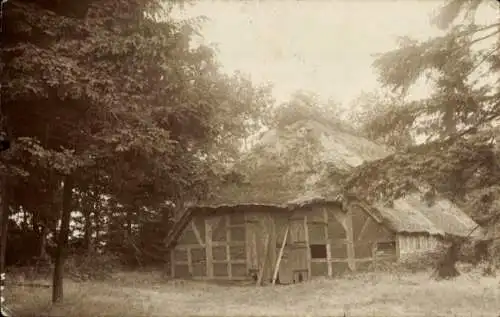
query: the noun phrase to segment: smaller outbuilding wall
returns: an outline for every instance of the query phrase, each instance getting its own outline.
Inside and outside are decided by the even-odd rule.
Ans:
[[[412,257],[420,255],[435,250],[440,246],[442,242],[442,238],[438,236],[434,236],[426,233],[422,233],[418,234],[416,233],[411,234],[407,233],[399,233],[397,237],[399,253],[399,259],[402,261],[406,260]]]
[[[376,219],[370,214],[360,204],[351,204],[349,208],[349,212],[352,218],[354,250],[355,258],[356,270],[365,270],[379,262],[396,261],[399,255],[398,252],[396,234],[390,230],[382,223],[381,219]]]

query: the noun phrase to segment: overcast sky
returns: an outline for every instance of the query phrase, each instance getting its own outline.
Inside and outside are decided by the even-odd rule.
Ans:
[[[422,39],[438,35],[439,31],[429,23],[431,14],[441,5],[442,1],[414,1],[410,0],[392,1],[347,0],[341,1],[295,1],[291,0],[275,1],[238,1],[203,1],[193,6],[189,6],[182,12],[181,17],[206,16],[211,20],[204,24],[202,31],[205,43],[217,44],[218,56],[224,70],[230,73],[239,70],[250,75],[255,83],[273,82],[274,86],[274,95],[280,101],[286,100],[294,90],[305,89],[318,93],[322,99],[332,98],[344,104],[353,99],[362,91],[371,91],[377,88],[376,75],[371,67],[374,53],[384,52],[395,48],[395,37],[405,35]],[[489,22],[498,21],[499,13],[492,0],[491,5],[483,7],[479,14],[481,21]],[[420,86],[412,92],[417,97],[426,94],[426,86]]]

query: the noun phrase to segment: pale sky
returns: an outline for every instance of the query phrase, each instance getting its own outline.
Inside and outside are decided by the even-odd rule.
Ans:
[[[218,48],[218,57],[224,71],[231,73],[236,70],[249,74],[255,83],[271,82],[274,86],[274,96],[279,101],[285,101],[296,89],[304,89],[317,93],[323,99],[331,98],[345,105],[363,91],[372,91],[378,87],[376,75],[371,67],[373,59],[372,54],[394,49],[396,36],[406,35],[422,39],[438,35],[439,31],[429,23],[430,15],[443,1],[422,1],[402,0],[398,1],[356,0],[306,1],[278,0],[255,1],[202,1],[192,6],[187,6],[180,16],[185,18],[203,15],[210,19],[202,28],[205,43],[216,44]],[[498,21],[499,13],[493,6],[498,4],[492,3],[479,12],[481,21],[490,22]],[[427,92],[424,85],[413,90],[415,97],[422,96]]]

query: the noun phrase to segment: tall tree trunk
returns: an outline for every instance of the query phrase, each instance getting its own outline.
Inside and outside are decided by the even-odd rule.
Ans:
[[[71,209],[72,197],[73,181],[72,177],[69,175],[65,177],[63,188],[62,207],[61,226],[58,235],[58,241],[55,258],[55,264],[53,276],[52,301],[54,303],[63,301],[63,288],[64,266],[66,251],[68,243],[69,229],[72,207]]]
[[[0,235],[0,273],[5,273],[6,266],[5,259],[7,244],[8,223],[9,219],[9,207],[7,199],[7,183],[6,185],[7,177],[3,175],[0,180],[1,181],[0,188],[0,210],[1,214]]]

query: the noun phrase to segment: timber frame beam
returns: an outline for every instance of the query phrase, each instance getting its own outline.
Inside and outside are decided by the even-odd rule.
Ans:
[[[205,244],[197,227],[194,221],[191,221],[191,229],[193,232],[196,238],[198,243],[202,246],[205,247]]]

